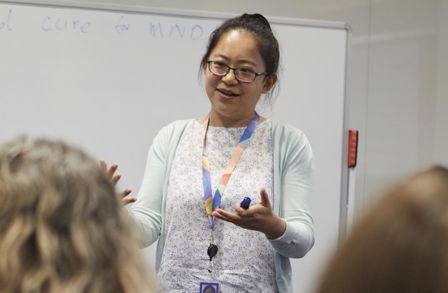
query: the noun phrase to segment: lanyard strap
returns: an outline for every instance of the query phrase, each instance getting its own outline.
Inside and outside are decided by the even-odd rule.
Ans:
[[[245,129],[237,145],[234,150],[231,158],[223,174],[220,179],[218,186],[212,198],[212,194],[210,172],[208,157],[204,153],[206,142],[206,138],[209,122],[209,115],[203,121],[203,141],[202,164],[202,177],[204,193],[203,200],[206,212],[208,216],[211,227],[213,227],[214,219],[211,215],[212,211],[219,207],[225,189],[235,168],[245,149],[248,145],[249,140],[253,133],[257,124],[261,121],[260,116],[255,112],[253,117]]]

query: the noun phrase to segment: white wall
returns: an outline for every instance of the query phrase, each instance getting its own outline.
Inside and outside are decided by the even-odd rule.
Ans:
[[[240,13],[244,11],[261,13],[272,16],[322,19],[348,22],[353,29],[350,94],[350,127],[360,129],[359,161],[356,169],[355,208],[359,215],[371,199],[393,182],[404,175],[434,163],[448,163],[448,0],[307,0],[283,1],[283,5],[271,0],[233,0],[221,1],[177,0],[95,0],[96,3],[144,6],[166,8]],[[78,0],[78,2],[92,2],[92,0]]]
[[[448,107],[448,1],[444,0],[439,0],[436,31],[436,63],[437,61],[436,68],[436,103],[435,108],[436,108],[434,120],[435,120],[435,130],[434,153],[434,161],[443,162],[448,165],[448,136],[447,132],[448,124],[448,117],[447,113]]]
[[[363,194],[367,198],[377,194],[389,184],[413,170],[426,166],[436,160],[434,152],[436,121],[435,115],[436,109],[437,69],[437,47],[438,3],[434,1],[373,1],[371,7],[371,19],[369,41],[369,58],[366,130],[367,135],[365,161],[366,181]]]

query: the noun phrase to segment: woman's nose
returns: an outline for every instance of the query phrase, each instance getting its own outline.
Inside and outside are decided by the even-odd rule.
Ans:
[[[235,74],[234,69],[229,69],[229,71],[226,75],[222,77],[222,80],[226,83],[238,83],[238,79],[237,81]]]

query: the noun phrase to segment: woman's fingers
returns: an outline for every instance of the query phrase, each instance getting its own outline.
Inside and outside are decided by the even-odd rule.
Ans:
[[[260,191],[260,196],[261,200],[260,204],[269,209],[271,209],[271,206],[268,194],[265,188],[262,188]]]
[[[100,165],[100,169],[103,170],[111,181],[113,185],[116,185],[121,178],[121,174],[116,174],[117,168],[118,170],[118,165],[114,163],[108,169],[108,167],[107,163],[103,160],[99,160]]]
[[[103,160],[99,160],[100,168],[100,169],[106,173],[107,173],[107,163]]]
[[[136,198],[134,196],[130,195],[132,191],[131,189],[127,188],[120,194],[122,195],[122,199],[121,200],[124,205],[135,202],[136,200]]]
[[[132,191],[130,188],[125,188],[127,189],[124,189],[122,193],[122,197],[125,197],[129,195]]]
[[[100,169],[104,171],[109,178],[109,179],[113,180],[116,175],[115,173],[118,167],[118,165],[114,163],[110,167],[109,169],[107,163],[103,160],[99,160],[100,168]]]
[[[121,200],[124,205],[126,205],[130,203],[132,203],[136,201],[136,198],[129,195],[124,197],[123,196],[122,200]]]
[[[213,212],[212,211],[212,216],[230,222],[235,223],[238,221],[239,217],[238,215],[227,211],[222,209],[218,209]]]
[[[102,160],[99,160],[100,168],[102,170],[103,170],[110,180],[113,185],[116,186],[116,185],[123,175],[116,173],[118,166],[117,164],[112,164],[109,169],[106,161]],[[131,189],[127,188],[121,192],[121,200],[124,205],[128,204],[136,201],[136,198],[130,195],[132,191]]]
[[[107,170],[108,177],[112,180],[113,180],[115,173],[118,167],[118,165],[116,164],[112,164],[108,171]]]
[[[256,206],[253,206],[247,209],[244,209],[239,206],[240,205],[235,205],[235,210],[236,214],[240,216],[241,218],[245,218],[252,217],[254,216],[254,212],[257,210]]]
[[[121,178],[121,174],[116,174],[115,176],[114,174],[111,180],[112,184],[114,185],[118,184],[117,183]]]

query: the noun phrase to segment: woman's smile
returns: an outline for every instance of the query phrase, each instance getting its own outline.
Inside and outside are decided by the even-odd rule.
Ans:
[[[226,100],[241,96],[237,92],[223,88],[217,88],[217,90],[220,94],[221,97],[225,100]]]

